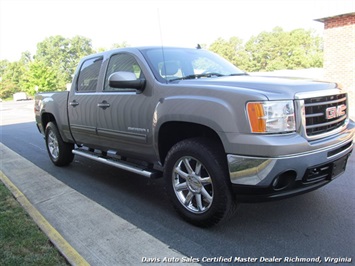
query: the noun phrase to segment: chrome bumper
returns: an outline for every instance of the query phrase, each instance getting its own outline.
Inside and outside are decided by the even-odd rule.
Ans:
[[[227,158],[229,169],[230,180],[233,185],[239,185],[265,187],[273,186],[279,176],[292,176],[293,181],[299,181],[303,179],[307,170],[318,167],[318,166],[328,164],[338,159],[350,154],[353,148],[353,141],[351,139],[336,146],[332,146],[331,148],[313,151],[309,153],[295,154],[288,156],[284,156],[276,158],[265,158],[244,156],[229,154],[228,153]]]

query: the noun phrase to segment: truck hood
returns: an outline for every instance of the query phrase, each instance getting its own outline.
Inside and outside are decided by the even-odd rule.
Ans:
[[[179,85],[196,86],[200,86],[224,89],[248,89],[252,90],[256,93],[259,93],[271,100],[283,98],[284,99],[291,99],[295,98],[295,94],[305,92],[325,90],[329,90],[339,88],[336,83],[317,81],[308,79],[276,77],[266,77],[248,75],[244,76],[234,76],[210,78],[204,78],[189,80],[183,80],[179,81]]]

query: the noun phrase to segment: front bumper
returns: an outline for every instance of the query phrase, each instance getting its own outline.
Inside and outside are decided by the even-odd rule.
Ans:
[[[259,157],[243,156],[231,154],[227,155],[229,170],[230,180],[237,199],[244,202],[257,201],[261,201],[288,197],[304,193],[318,188],[326,184],[344,172],[346,167],[347,161],[353,149],[353,140],[354,130],[347,138],[335,145],[306,153],[293,154],[288,156],[272,157]]]

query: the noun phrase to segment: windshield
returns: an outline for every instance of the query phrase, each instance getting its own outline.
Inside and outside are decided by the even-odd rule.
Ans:
[[[154,73],[157,80],[164,83],[177,81],[177,80],[201,78],[214,77],[233,75],[242,75],[247,73],[240,70],[232,64],[214,53],[200,49],[176,48],[148,48],[140,50],[143,54]]]

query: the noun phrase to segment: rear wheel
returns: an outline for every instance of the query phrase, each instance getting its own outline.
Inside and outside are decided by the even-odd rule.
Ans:
[[[202,138],[195,138],[182,141],[173,146],[167,155],[164,175],[166,183],[166,191],[178,213],[186,220],[191,223],[200,226],[205,227],[214,225],[228,217],[232,214],[236,206],[230,186],[230,182],[228,178],[227,166],[224,158],[224,154],[217,144]]]
[[[49,122],[46,127],[45,134],[46,147],[50,158],[53,163],[58,166],[64,166],[69,164],[73,161],[74,157],[74,154],[72,153],[73,147],[74,149],[74,144],[71,143],[67,143],[63,141],[60,135],[56,125],[52,122]]]

